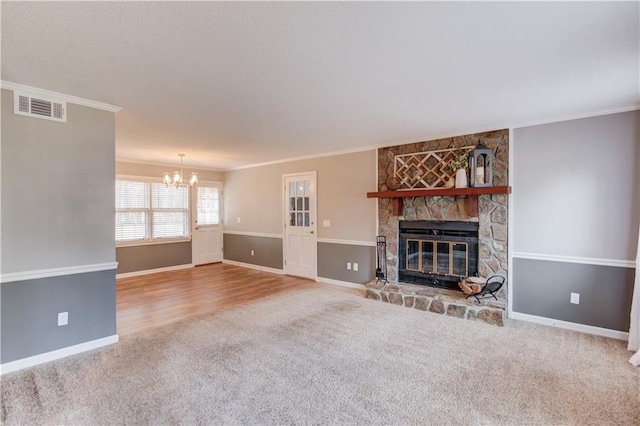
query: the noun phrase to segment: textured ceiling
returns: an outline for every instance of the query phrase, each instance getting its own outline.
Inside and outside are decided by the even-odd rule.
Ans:
[[[186,152],[185,165],[222,169],[289,158],[420,140],[428,138],[632,107],[639,105],[640,19],[639,2],[498,3],[466,2],[383,3],[379,2],[312,3],[114,2],[2,2],[2,80],[9,81],[122,106],[116,117],[117,158],[157,163],[177,163],[177,152]]]

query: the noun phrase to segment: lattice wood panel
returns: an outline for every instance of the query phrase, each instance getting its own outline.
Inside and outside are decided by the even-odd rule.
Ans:
[[[427,189],[444,187],[448,180],[455,176],[455,171],[452,170],[450,165],[454,162],[457,152],[462,150],[469,154],[474,148],[474,146],[464,146],[466,147],[430,151],[408,154],[396,155],[394,162],[394,175],[400,182],[399,189],[404,189],[427,188]]]

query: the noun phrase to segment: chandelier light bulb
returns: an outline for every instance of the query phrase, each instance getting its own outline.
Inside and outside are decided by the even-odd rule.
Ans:
[[[163,181],[168,188],[169,185],[173,185],[177,188],[184,186],[184,177],[183,166],[183,158],[186,154],[178,154],[180,158],[180,171],[174,171],[173,176],[169,173],[165,172],[163,176]],[[196,173],[192,173],[189,182],[189,186],[195,187],[198,183],[198,179]]]
[[[165,172],[164,174],[163,181],[165,184],[167,186],[171,184],[172,184],[172,180],[171,176],[169,172]]]

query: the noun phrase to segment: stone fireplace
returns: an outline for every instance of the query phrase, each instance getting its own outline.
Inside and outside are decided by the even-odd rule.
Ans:
[[[391,284],[385,288],[373,286],[367,296],[430,311],[465,317],[470,319],[480,317],[479,312],[486,310],[467,306],[457,287],[458,277],[466,274],[486,277],[497,274],[507,277],[508,268],[507,249],[508,195],[502,193],[477,195],[477,215],[469,213],[475,210],[469,208],[470,196],[403,196],[402,211],[396,211],[393,198],[379,197],[378,202],[379,234],[387,238],[387,277]],[[480,141],[493,152],[493,187],[508,186],[508,129],[382,148],[378,149],[378,192],[395,190],[388,183],[393,181],[396,156],[404,157],[408,154],[449,149],[475,145]],[[404,225],[415,221],[438,222],[448,229],[451,224],[466,224],[477,231],[477,242],[462,241],[449,235],[445,239],[416,236],[413,232],[405,233]],[[489,308],[505,309],[508,287],[507,282],[499,292],[499,303],[487,302]],[[476,258],[462,267],[460,251],[464,249],[467,254],[472,251]],[[416,286],[416,275],[425,279],[417,284],[446,288],[450,290],[421,290],[426,288]],[[421,293],[430,299],[417,305]],[[412,263],[408,265],[407,250],[411,251]],[[455,306],[455,298],[462,299],[462,306]],[[404,282],[409,290],[403,293]],[[441,266],[437,264],[440,253]],[[502,317],[495,322],[502,324]],[[436,264],[434,268],[429,259]],[[446,293],[443,297],[438,291]],[[467,246],[455,246],[463,243]]]

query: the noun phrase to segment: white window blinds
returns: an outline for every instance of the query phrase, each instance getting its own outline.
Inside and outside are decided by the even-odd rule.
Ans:
[[[166,238],[178,238],[188,236],[188,188],[184,187],[176,188],[172,186],[167,187],[164,183],[158,183],[152,182],[152,189],[153,230],[153,239]]]
[[[188,210],[189,200],[188,202],[189,193],[188,188],[166,187],[163,183],[155,182],[150,179],[145,180],[127,179],[117,178],[116,183],[116,242],[127,242],[174,238],[183,238],[189,236]]]
[[[149,218],[150,200],[150,188],[148,182],[125,180],[116,180],[115,198],[116,212],[116,241],[130,241],[150,239],[150,222]]]

